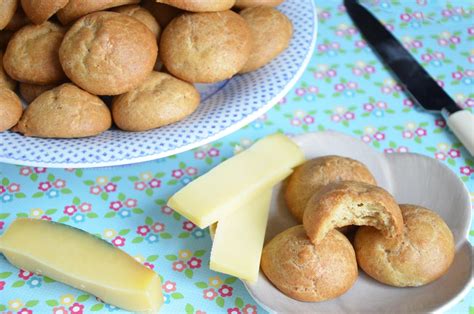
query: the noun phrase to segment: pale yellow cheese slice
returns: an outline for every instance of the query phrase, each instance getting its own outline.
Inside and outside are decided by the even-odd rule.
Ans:
[[[304,162],[304,155],[300,148],[290,139],[282,134],[274,134],[260,140],[243,152],[223,162],[202,176],[193,181],[172,196],[168,202],[168,206],[172,208],[201,228],[204,228],[226,216],[242,204],[247,202],[285,178],[290,169]]]
[[[242,206],[227,216],[219,220],[216,227],[213,232],[214,236],[210,260],[210,269],[238,277],[252,283],[256,282],[259,273],[260,261],[264,240],[272,193],[271,190],[267,190],[250,201],[250,202],[242,204]]]
[[[33,272],[44,275],[95,295],[106,302],[130,311],[141,312],[156,312],[163,302],[160,278],[156,273],[138,262],[126,253],[105,241],[76,228],[61,224],[37,219],[19,218],[12,223],[0,240],[0,250],[10,262],[17,267]]]

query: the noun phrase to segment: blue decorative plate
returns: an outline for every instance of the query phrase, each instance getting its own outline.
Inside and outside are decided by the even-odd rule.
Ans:
[[[227,81],[211,85],[198,85],[202,97],[202,101],[197,111],[188,118],[175,124],[146,132],[134,133],[112,129],[96,137],[76,139],[47,139],[27,137],[11,132],[0,133],[0,162],[47,167],[95,167],[128,164],[156,159],[182,152],[218,139],[237,130],[263,114],[285,95],[301,76],[310,59],[315,46],[317,30],[317,15],[314,0],[287,0],[277,8],[290,18],[294,27],[294,33],[289,48],[269,64],[261,69],[244,75],[238,75]]]

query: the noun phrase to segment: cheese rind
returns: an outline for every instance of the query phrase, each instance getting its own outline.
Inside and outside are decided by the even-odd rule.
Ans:
[[[226,216],[242,204],[248,202],[263,191],[268,189],[283,179],[290,169],[304,162],[304,155],[299,146],[283,134],[274,134],[260,140],[243,152],[225,161],[187,185],[171,197],[168,202],[168,206],[172,208],[201,228],[204,228]]]
[[[224,218],[219,220],[216,228],[214,232],[214,236],[210,259],[210,269],[238,277],[252,283],[257,281],[260,265],[260,260],[262,251],[271,199],[272,191],[268,190],[259,195]]]
[[[47,276],[76,288],[93,294],[106,302],[130,311],[141,312],[156,312],[163,302],[160,279],[156,273],[138,262],[128,254],[103,240],[76,228],[53,222],[36,219],[20,218],[12,223],[0,239],[0,250],[10,263],[20,268]]]

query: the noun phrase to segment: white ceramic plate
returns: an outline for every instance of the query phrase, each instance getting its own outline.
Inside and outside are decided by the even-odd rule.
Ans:
[[[436,160],[417,154],[381,154],[358,140],[338,132],[322,132],[300,135],[293,139],[303,150],[307,159],[327,155],[338,155],[350,157],[364,163],[371,170],[380,186],[391,192],[399,203],[408,203],[421,205],[437,212],[446,222],[453,233],[456,245],[456,257],[447,274],[438,280],[428,285],[415,288],[397,288],[381,284],[366,275],[360,269],[358,279],[355,284],[347,293],[336,299],[318,303],[300,302],[287,297],[274,287],[261,271],[256,285],[246,284],[248,291],[266,310],[284,313],[365,313],[369,312],[380,313],[407,313],[440,311],[445,310],[459,302],[472,286],[472,248],[467,239],[471,220],[471,212],[469,194],[464,185],[450,169]],[[285,206],[281,186],[275,187],[266,234],[265,243],[282,231],[297,224]]]
[[[119,165],[146,161],[160,158],[179,153],[213,141],[233,132],[257,118],[269,109],[286,94],[302,75],[313,53],[317,31],[317,15],[314,0],[287,0],[277,8],[287,15],[293,23],[294,33],[288,49],[266,66],[256,71],[242,75],[238,75],[227,81],[211,85],[199,85],[203,100],[197,111],[187,119],[175,124],[146,132],[134,133],[112,129],[96,137],[77,139],[44,139],[27,137],[11,132],[0,133],[0,162],[47,167],[93,167]]]

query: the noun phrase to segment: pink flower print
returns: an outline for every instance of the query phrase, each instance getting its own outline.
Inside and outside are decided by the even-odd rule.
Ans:
[[[356,47],[361,49],[362,48],[366,47],[367,43],[363,40],[357,40],[355,43],[355,45]]]
[[[44,215],[39,219],[44,220],[51,221],[52,219],[50,216]]]
[[[313,124],[314,122],[314,118],[312,116],[308,115],[303,118],[303,119],[306,124]]]
[[[382,109],[387,109],[388,106],[385,102],[379,101],[376,103],[377,107],[378,107]]]
[[[32,172],[31,168],[27,167],[21,167],[19,173],[21,174],[19,175],[25,176],[29,176]]]
[[[191,176],[193,176],[197,174],[198,172],[197,168],[193,167],[189,167],[187,168],[186,169],[186,173]]]
[[[452,74],[452,78],[458,80],[462,79],[463,78],[463,74],[460,72],[453,72]]]
[[[180,169],[176,169],[178,170],[173,170],[172,172],[172,176],[177,179],[181,178],[184,174],[184,172]]]
[[[416,12],[415,12],[412,14],[414,18],[415,17],[417,19],[423,19],[423,13],[418,11]]]
[[[8,191],[12,193],[15,193],[20,191],[20,185],[15,183],[11,183],[8,187]]]
[[[167,215],[171,215],[173,213],[173,209],[168,206],[165,205],[161,207],[162,214],[163,213]]]
[[[256,314],[257,312],[257,307],[253,305],[248,304],[242,309],[244,314]]]
[[[0,281],[0,291],[4,289],[5,285],[5,281]]]
[[[24,280],[27,280],[34,275],[34,273],[21,269],[19,271],[18,277]]]
[[[356,82],[349,82],[346,84],[348,88],[353,89],[357,89],[358,85]]]
[[[395,152],[396,151],[392,148],[386,148],[385,150],[384,148],[384,153],[390,154]]]
[[[82,212],[90,212],[92,209],[92,205],[89,203],[83,202],[83,203],[79,205],[79,210]]]
[[[193,223],[189,221],[185,221],[184,223],[183,221],[183,225],[182,228],[187,231],[192,231],[195,227],[196,225]]]
[[[372,139],[371,138],[369,135],[363,135],[361,138],[363,142],[368,143],[370,143]]]
[[[35,167],[34,170],[36,173],[45,173],[47,169],[42,167]]]
[[[104,188],[105,191],[108,192],[115,192],[117,187],[117,185],[113,183],[109,182]]]
[[[191,258],[191,259],[187,261],[188,266],[192,269],[200,268],[201,266],[201,261],[202,263],[201,259],[194,257]]]
[[[297,88],[296,90],[295,88],[295,94],[298,96],[303,96],[305,94],[305,90],[301,88]]]
[[[408,99],[404,99],[403,101],[403,105],[409,107],[413,107],[414,104],[412,100],[407,98]]]
[[[408,14],[404,13],[400,15],[400,19],[406,22],[410,21],[411,20],[411,16]]]
[[[355,67],[352,69],[352,73],[353,71],[354,75],[359,76],[363,75],[364,72],[359,68]]]
[[[123,205],[121,201],[114,201],[110,203],[109,208],[115,211],[117,211],[123,207]]]
[[[212,301],[218,295],[216,291],[212,288],[208,289],[203,290],[203,295],[204,299],[207,299]]]
[[[365,70],[366,72],[371,74],[374,73],[375,73],[375,67],[374,67],[371,65],[367,65],[366,67],[365,65]]]
[[[446,121],[443,119],[436,119],[435,121],[435,125],[441,128],[444,128],[446,125]]]
[[[99,186],[94,186],[90,187],[90,193],[96,195],[98,195],[102,192],[102,188]]]
[[[334,89],[337,91],[343,91],[345,88],[344,84],[338,83],[334,85]]]
[[[420,137],[426,136],[427,135],[427,131],[425,129],[421,128],[417,128],[415,131],[416,134]]]
[[[174,261],[172,265],[172,269],[176,271],[181,272],[185,269],[186,269],[186,264],[182,261]]]
[[[219,294],[223,297],[228,297],[232,296],[232,294],[233,288],[229,286],[224,284],[225,285],[222,285],[220,289],[218,289]]]
[[[207,156],[206,155],[203,151],[196,151],[194,154],[195,158],[198,159],[203,159]]]
[[[130,198],[125,201],[125,206],[129,208],[133,208],[137,206],[137,200],[135,199],[130,199]]]
[[[169,293],[175,291],[176,291],[176,283],[168,280],[162,286],[163,290],[167,293]]]
[[[441,80],[436,80],[436,81],[439,86],[443,88],[445,85],[443,81]]]
[[[460,37],[456,36],[452,36],[450,39],[450,41],[454,44],[459,44],[461,41]]]
[[[314,72],[313,74],[316,79],[320,79],[324,77],[325,76],[324,73],[320,72]]]
[[[145,266],[148,268],[153,270],[154,269],[154,265],[148,262],[145,262],[144,265]]]
[[[147,186],[148,185],[144,182],[135,182],[134,184],[134,188],[137,190],[141,191],[145,189]]]
[[[211,157],[215,157],[219,156],[220,153],[218,149],[214,148],[212,148],[208,151],[208,155]]]
[[[61,179],[58,179],[53,183],[54,187],[55,187],[59,189],[64,188],[66,186],[66,182],[65,181]]]
[[[470,167],[466,166],[462,166],[464,167],[460,167],[460,173],[466,175],[466,176],[471,174],[471,170]]]
[[[4,227],[5,222],[4,221],[0,221],[0,229],[3,229]]]
[[[416,40],[412,42],[412,46],[415,48],[419,48],[423,47],[423,43],[420,41]]]
[[[150,228],[146,225],[141,225],[143,226],[138,226],[137,229],[136,233],[137,233],[142,236],[146,236],[150,231]]]
[[[292,118],[294,119],[291,119],[290,123],[292,124],[290,125],[297,126],[298,126],[302,124],[300,119],[296,118]]]
[[[153,224],[151,228],[155,233],[157,233],[161,232],[165,230],[165,225],[162,223],[157,222]]]
[[[421,60],[427,62],[431,61],[432,59],[431,55],[429,54],[424,54],[421,56]]]
[[[112,241],[112,244],[117,247],[120,247],[124,246],[126,241],[124,237],[119,236],[115,237]]]
[[[228,314],[242,314],[242,313],[239,308],[235,307],[236,308],[228,308],[227,311]]]
[[[341,120],[341,116],[337,114],[333,114],[331,117],[331,120],[335,122],[339,122]]]
[[[161,180],[159,180],[155,178],[153,179],[148,183],[151,188],[159,188],[161,185]]]
[[[461,156],[460,151],[461,150],[455,149],[451,149],[448,153],[448,155],[452,158],[459,158]]]
[[[31,314],[34,312],[31,310],[26,308],[22,308],[21,310],[16,313],[19,314]]]
[[[403,138],[411,138],[413,137],[413,133],[412,132],[408,130],[404,130],[402,133]]]
[[[319,44],[318,47],[318,51],[323,52],[327,51],[328,50],[328,46],[324,44]]]
[[[387,94],[391,93],[392,89],[388,86],[382,86],[381,89],[382,92],[386,94]]]
[[[47,182],[40,182],[38,186],[38,189],[45,192],[46,191],[50,189],[51,187],[51,186],[50,182],[46,181]]]
[[[62,307],[54,307],[52,311],[53,314],[68,314],[68,312],[65,307],[61,306]]]
[[[448,41],[447,40],[443,38],[439,38],[438,40],[438,44],[442,46],[446,46],[448,43]]]
[[[0,185],[0,194],[4,193],[6,190],[4,186],[2,185]]]
[[[401,91],[402,90],[402,86],[398,84],[395,84],[393,87],[393,89],[397,91]]]
[[[469,27],[467,30],[468,34],[470,35],[474,35],[474,27]]]
[[[470,98],[469,98],[465,101],[465,105],[468,107],[474,107],[474,99]]]
[[[330,44],[332,49],[338,50],[340,48],[340,44],[336,42],[333,42]]]
[[[446,17],[450,17],[452,14],[451,10],[447,9],[443,9],[441,13],[442,15],[442,16]]]
[[[78,211],[77,210],[77,209],[75,205],[68,205],[64,207],[63,213],[69,216],[71,216]]]
[[[318,87],[314,86],[310,86],[309,88],[308,86],[308,91],[312,93],[318,93],[319,90]]]
[[[405,153],[409,151],[409,150],[408,148],[404,146],[400,146],[397,150],[397,152],[401,153]]]
[[[83,313],[84,305],[83,305],[79,303],[75,302],[69,307],[70,313],[75,314],[81,314]]]
[[[380,141],[385,139],[385,134],[380,132],[378,132],[373,135],[373,136],[376,140]]]
[[[347,120],[353,120],[355,118],[355,114],[352,112],[348,112],[344,113],[344,118]]]
[[[446,157],[445,153],[441,152],[436,152],[435,154],[435,158],[439,160],[445,160],[446,158]]]
[[[330,69],[326,72],[327,76],[331,77],[335,77],[337,74],[336,70],[332,69]]]

